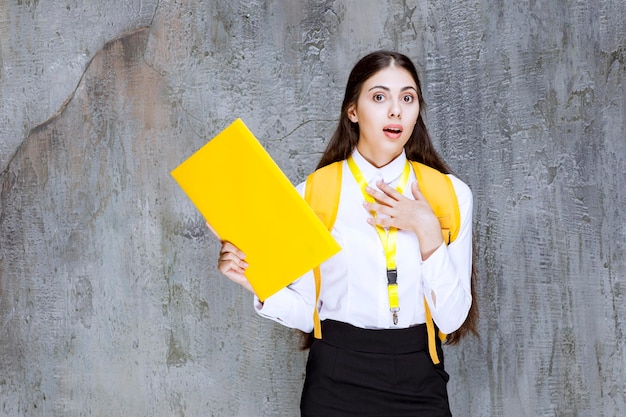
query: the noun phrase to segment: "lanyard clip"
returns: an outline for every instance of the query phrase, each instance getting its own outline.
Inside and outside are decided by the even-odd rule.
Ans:
[[[392,314],[393,324],[396,325],[398,324],[398,316],[397,312],[399,311],[399,308],[392,308],[391,310]]]
[[[400,310],[399,305],[398,293],[397,274],[397,269],[387,269],[388,291],[390,307],[390,312],[391,310],[394,325],[398,325],[398,311]]]

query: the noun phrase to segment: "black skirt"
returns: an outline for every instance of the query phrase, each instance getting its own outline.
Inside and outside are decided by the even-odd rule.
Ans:
[[[448,376],[443,367],[443,357],[438,337],[437,349],[441,363],[434,366],[428,352],[426,325],[420,325],[406,329],[380,330],[363,329],[341,322],[326,320],[322,322],[322,340],[316,339],[311,347],[306,368],[306,376],[301,401],[301,417],[451,417],[446,388]]]

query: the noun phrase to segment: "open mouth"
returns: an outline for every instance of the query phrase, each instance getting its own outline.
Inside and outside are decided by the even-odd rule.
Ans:
[[[402,128],[400,127],[386,127],[382,130],[385,132],[387,132],[393,134],[398,134],[402,133]]]

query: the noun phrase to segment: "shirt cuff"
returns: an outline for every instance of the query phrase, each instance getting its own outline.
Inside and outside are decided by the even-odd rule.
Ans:
[[[254,309],[260,316],[274,320],[282,323],[281,317],[285,317],[288,313],[290,302],[289,294],[287,294],[288,288],[284,288],[269,297],[262,303],[258,297],[254,294]]]

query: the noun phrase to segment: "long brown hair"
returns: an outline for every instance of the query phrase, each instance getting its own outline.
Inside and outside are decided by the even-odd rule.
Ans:
[[[381,70],[391,66],[397,66],[408,71],[416,83],[420,112],[418,119],[411,136],[405,146],[405,152],[408,159],[422,163],[447,174],[452,172],[443,159],[435,149],[423,119],[425,104],[422,93],[420,81],[415,66],[408,57],[399,53],[385,50],[381,50],[369,54],[360,59],[352,70],[349,76],[342,105],[339,123],[326,148],[317,166],[318,169],[335,162],[347,159],[356,146],[359,139],[359,126],[348,118],[348,110],[357,103],[363,84],[371,77]],[[464,324],[456,331],[449,335],[446,340],[446,344],[456,344],[463,337],[469,333],[477,335],[476,327],[478,318],[478,311],[476,307],[474,288],[475,274],[474,262],[472,262],[471,285],[472,304]],[[303,346],[307,346],[310,336],[303,341]]]

